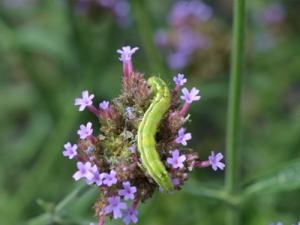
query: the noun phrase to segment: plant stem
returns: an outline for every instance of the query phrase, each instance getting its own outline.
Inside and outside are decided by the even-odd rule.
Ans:
[[[225,185],[228,195],[234,197],[238,192],[238,178],[239,172],[238,155],[237,142],[238,144],[239,124],[240,104],[241,92],[241,79],[243,67],[244,43],[245,15],[245,0],[235,0],[234,3],[233,34],[232,45],[231,68],[230,80],[227,124],[226,147],[226,164]],[[235,207],[230,207],[227,211],[227,221],[226,221],[228,225],[239,225],[239,210]]]
[[[150,16],[147,9],[146,1],[144,0],[132,0],[131,3],[134,18],[137,25],[137,28],[144,48],[145,48],[147,60],[149,61],[150,71],[152,73],[159,73],[163,74],[165,71],[164,65],[163,65],[161,56],[158,51],[157,48],[154,43],[153,38],[153,34],[152,27],[150,21]]]

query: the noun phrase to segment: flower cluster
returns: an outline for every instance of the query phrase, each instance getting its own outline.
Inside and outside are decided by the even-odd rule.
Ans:
[[[103,14],[103,11],[108,12],[114,15],[116,19],[116,20],[120,26],[126,26],[129,24],[130,20],[130,5],[128,0],[77,0],[76,4],[76,8],[81,12],[83,12],[88,15],[94,16],[96,14],[100,15]]]
[[[285,29],[284,24],[286,20],[286,11],[283,5],[279,3],[271,3],[258,10],[257,9],[254,13],[255,26],[256,24],[258,31],[254,37],[254,45],[256,50],[260,52],[267,52],[275,47],[281,37],[285,37],[287,35],[287,31],[282,31]]]
[[[97,107],[93,103],[94,95],[85,90],[80,97],[75,99],[74,104],[79,107],[79,112],[87,109],[95,115],[100,124],[100,133],[95,133],[92,122],[80,125],[77,132],[79,140],[77,144],[65,143],[63,153],[64,157],[77,160],[77,171],[72,175],[75,181],[83,180],[88,185],[94,185],[98,187],[101,195],[94,205],[96,215],[99,219],[99,225],[104,224],[105,218],[122,219],[125,224],[138,222],[137,213],[138,203],[144,202],[154,194],[155,190],[163,191],[145,169],[141,160],[137,143],[138,137],[138,128],[145,113],[152,101],[152,91],[143,75],[133,71],[131,56],[139,49],[127,46],[117,51],[120,55],[120,59],[123,63],[123,93],[111,102],[104,100]],[[173,183],[173,190],[180,190],[194,167],[205,167],[212,166],[213,170],[224,169],[225,165],[221,161],[224,155],[212,152],[207,161],[199,161],[196,153],[187,146],[193,135],[185,130],[184,125],[188,121],[185,116],[192,102],[200,101],[199,90],[194,87],[190,91],[182,86],[188,81],[182,73],[174,77],[175,86],[172,92],[172,100],[171,105],[161,122],[157,130],[156,149]],[[178,97],[180,90],[183,94]]]
[[[188,66],[201,70],[196,72],[200,74],[217,74],[215,73],[222,70],[216,65],[223,65],[230,49],[223,47],[228,45],[224,43],[229,40],[227,33],[225,36],[224,27],[225,27],[213,13],[212,8],[204,2],[199,0],[188,1],[184,0],[175,2],[167,18],[168,29],[161,29],[157,31],[154,37],[156,43],[162,50],[166,52],[167,58],[167,63],[170,68],[174,70],[180,70]],[[208,64],[208,62],[213,62],[214,66]],[[193,66],[194,62],[198,63]],[[207,59],[207,57],[211,57],[211,59]],[[202,65],[198,65],[200,61]],[[217,62],[216,60],[221,60]]]

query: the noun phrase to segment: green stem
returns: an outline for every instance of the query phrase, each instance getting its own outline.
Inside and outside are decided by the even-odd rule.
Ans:
[[[150,16],[147,9],[146,1],[142,0],[132,0],[131,4],[133,13],[139,34],[144,48],[145,48],[147,59],[149,62],[151,73],[159,73],[163,74],[165,71],[164,65],[163,65],[161,56],[156,47],[153,40],[153,33],[151,24],[149,20]]]
[[[232,47],[231,68],[229,96],[227,125],[226,148],[226,165],[225,184],[228,195],[233,197],[238,194],[238,175],[239,171],[238,156],[238,151],[237,147],[239,130],[240,99],[241,97],[241,79],[243,67],[244,43],[245,15],[245,0],[234,0],[234,10],[233,33]],[[226,221],[228,225],[235,225],[239,224],[239,210],[235,207],[229,207],[227,213],[227,221]]]

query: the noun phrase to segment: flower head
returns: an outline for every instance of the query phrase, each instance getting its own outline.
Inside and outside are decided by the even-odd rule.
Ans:
[[[123,220],[126,225],[127,225],[131,222],[136,223],[138,222],[137,214],[138,214],[137,210],[134,209],[134,208],[130,208],[126,210],[123,213]]]
[[[63,154],[64,156],[69,158],[70,159],[74,158],[77,154],[77,150],[78,146],[75,144],[72,146],[70,142],[69,142],[65,144],[64,147],[65,151],[64,149]]]
[[[77,132],[77,133],[80,137],[80,139],[86,139],[88,137],[92,135],[93,131],[92,127],[92,123],[90,122],[89,122],[85,125],[80,125],[80,129]]]
[[[178,136],[175,141],[177,142],[175,143],[181,144],[185,146],[187,145],[187,141],[191,139],[192,137],[191,133],[185,133],[185,129],[184,128],[180,128],[182,129],[179,129],[178,134]]]
[[[177,149],[173,151],[172,152],[172,157],[167,158],[167,163],[171,165],[173,169],[183,168],[184,166],[183,162],[186,160],[186,156],[185,155],[181,155],[180,157],[179,152],[179,150]]]
[[[108,200],[108,204],[105,208],[104,210],[106,214],[111,213],[113,213],[113,217],[114,219],[121,218],[122,216],[121,208],[122,209],[126,209],[127,207],[126,203],[120,202],[120,197],[118,196],[114,196],[116,197],[109,197]]]
[[[224,169],[225,165],[224,163],[220,162],[223,158],[223,154],[222,153],[218,153],[215,155],[214,151],[212,151],[210,156],[209,157],[209,161],[211,165],[213,170],[216,171],[219,169],[222,170]]]
[[[109,102],[107,101],[103,101],[99,104],[99,108],[101,108],[103,110],[107,110],[109,107]]]
[[[131,61],[131,56],[140,48],[136,47],[132,48],[129,46],[124,46],[126,47],[122,47],[122,49],[117,50],[117,53],[121,54],[120,55],[120,56],[119,60],[123,62],[123,63]]]
[[[78,170],[73,176],[73,178],[77,181],[82,178],[86,178],[87,180],[91,180],[93,177],[94,176],[92,170],[93,172],[93,170],[92,166],[90,162],[83,163],[81,162],[77,162],[77,166]]]
[[[182,94],[181,99],[185,100],[188,104],[190,104],[194,101],[196,101],[200,100],[201,96],[197,96],[197,95],[199,92],[199,90],[194,87],[193,87],[191,91],[189,92],[187,88],[183,88],[182,90],[183,96]]]
[[[187,81],[187,80],[184,76],[184,74],[180,74],[180,73],[176,76],[174,76],[173,81],[175,82],[176,86],[183,86]]]
[[[135,186],[131,186],[130,182],[123,182],[123,189],[119,190],[118,193],[119,195],[124,197],[124,200],[132,200],[134,199],[134,195],[137,191],[137,190]]]
[[[75,105],[81,106],[79,107],[79,111],[83,111],[87,106],[91,106],[93,104],[92,100],[94,97],[94,95],[93,94],[89,95],[89,92],[86,90],[82,92],[82,97],[80,98],[76,98],[75,101]]]
[[[107,185],[108,187],[112,186],[112,185],[117,183],[116,172],[117,171],[111,170],[109,174],[105,173],[104,172],[103,179],[104,177],[103,182],[103,184]]]

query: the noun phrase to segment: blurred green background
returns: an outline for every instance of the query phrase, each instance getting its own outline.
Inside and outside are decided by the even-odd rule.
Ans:
[[[167,18],[176,1],[134,0],[129,1],[130,10],[125,17],[118,18],[117,13],[90,0],[85,2],[61,0],[0,0],[0,7],[0,166],[0,225],[19,224],[88,224],[94,220],[92,206],[98,192],[91,188],[69,202],[63,202],[59,211],[55,207],[78,186],[71,177],[75,169],[75,163],[62,157],[63,144],[68,141],[75,142],[77,127],[84,121],[95,119],[86,112],[80,114],[74,104],[74,98],[79,96],[82,90],[87,89],[96,95],[95,103],[120,95],[122,68],[116,50],[124,45],[139,46],[140,50],[133,57],[135,69],[148,75],[159,74],[172,84],[172,77],[178,72],[185,73],[188,79],[188,87],[196,87],[200,89],[202,100],[191,107],[192,121],[188,128],[194,134],[190,145],[199,151],[200,156],[204,161],[212,149],[225,152],[224,146],[227,104],[230,40],[232,13],[232,0],[205,1],[212,10],[212,19],[199,25],[200,29],[212,45],[203,51],[199,50],[188,57],[190,61],[180,68],[173,68],[166,59],[175,46],[168,46],[163,49],[155,44],[155,35],[163,29],[171,40],[176,39],[176,33]],[[241,138],[240,142],[241,186],[249,183],[257,176],[299,157],[300,137],[300,2],[296,0],[276,1],[254,0],[247,3],[246,61],[242,92]],[[207,198],[201,191],[201,187],[223,188],[224,173],[207,168],[194,171],[185,189],[181,192],[171,195],[156,194],[153,199],[139,206],[139,224],[150,225],[209,225],[224,224],[224,209],[228,206],[217,199]],[[290,225],[300,219],[300,192],[297,188],[290,192],[271,193],[267,192],[250,198],[240,208],[242,216],[242,225],[261,225],[280,220]],[[281,7],[282,11],[275,11],[275,15],[283,13],[282,18],[274,23],[267,23],[259,18],[273,4]],[[107,224],[123,224],[115,221]]]

